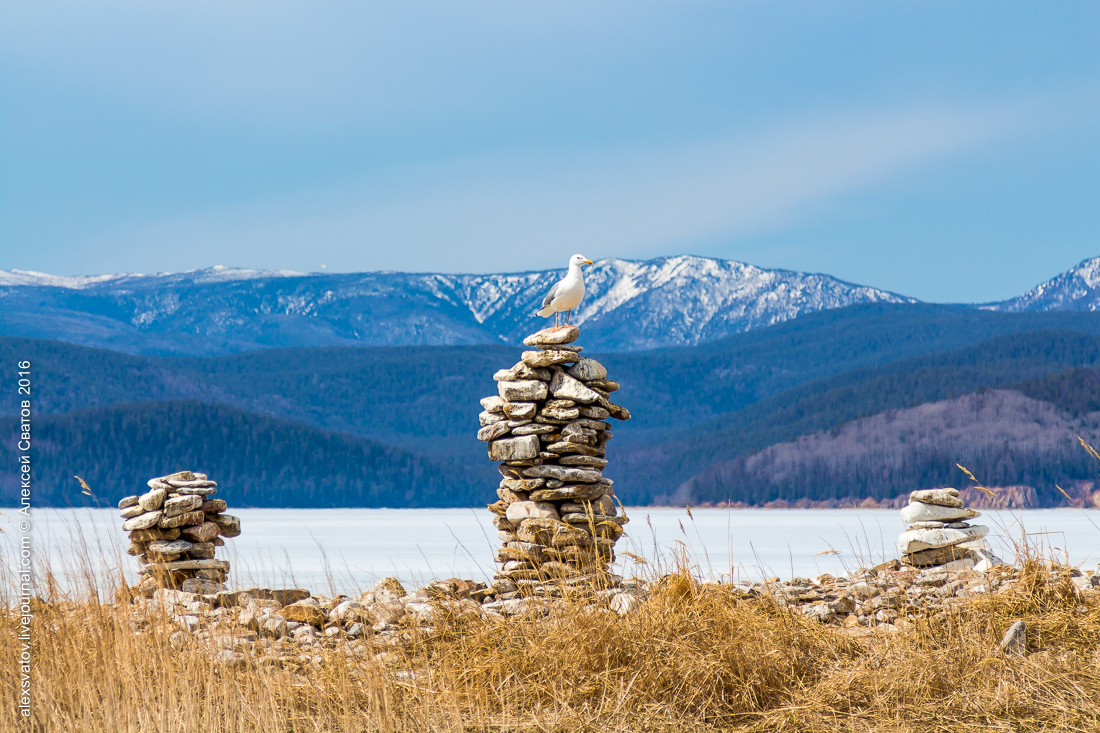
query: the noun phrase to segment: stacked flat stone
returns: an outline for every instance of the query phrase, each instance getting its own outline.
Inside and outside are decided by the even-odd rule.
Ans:
[[[514,583],[517,591],[543,595],[560,592],[560,586],[613,585],[619,581],[607,568],[614,559],[613,548],[627,519],[619,514],[612,481],[604,476],[606,445],[612,436],[607,419],[628,420],[629,411],[611,402],[610,396],[620,385],[607,379],[607,370],[597,361],[580,356],[584,348],[573,345],[580,333],[576,325],[545,329],[524,339],[524,345],[534,349],[523,352],[521,362],[494,375],[499,393],[481,400],[479,439],[488,443],[489,459],[500,463],[499,501],[490,506],[502,545],[495,560],[502,565],[495,579],[504,592]]]
[[[123,529],[129,533],[130,543],[127,553],[138,558],[141,565],[139,572],[143,578],[138,588],[153,589],[158,587],[181,588],[189,592],[211,593],[223,590],[230,566],[227,561],[215,559],[215,547],[224,545],[224,538],[236,537],[241,533],[240,519],[224,513],[227,508],[225,500],[212,498],[218,485],[204,474],[183,471],[149,480],[147,493],[123,498],[118,505],[124,520]]]
[[[988,534],[988,527],[970,524],[968,520],[980,517],[980,512],[964,507],[958,491],[952,488],[913,491],[910,495],[910,503],[900,512],[908,528],[899,537],[898,543],[902,562],[911,566],[923,568],[948,565],[954,563],[953,567],[973,567],[980,563],[990,565],[998,563],[984,537]]]

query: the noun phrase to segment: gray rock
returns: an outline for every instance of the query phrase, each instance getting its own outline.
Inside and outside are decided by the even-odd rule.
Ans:
[[[488,444],[488,450],[490,461],[504,461],[533,459],[538,457],[540,444],[537,435],[530,435],[493,441]]]
[[[598,457],[602,457],[605,453],[605,450],[584,445],[566,442],[555,442],[545,446],[546,450],[552,453],[561,454],[570,454],[572,453]]]
[[[954,545],[983,537],[988,533],[988,528],[983,526],[975,526],[964,529],[946,529],[910,530],[902,533],[899,537],[898,544],[899,551],[904,554],[908,554],[930,549],[939,548]]]
[[[603,392],[611,393],[619,390],[621,387],[620,383],[604,379],[602,380],[594,380],[586,383],[591,387],[605,391]]]
[[[1001,648],[1007,656],[1026,656],[1027,652],[1027,630],[1026,626],[1022,620],[1017,620],[1006,632],[1001,642]]]
[[[197,578],[188,578],[181,584],[182,591],[204,595],[212,595],[226,591],[224,584],[208,580]]]
[[[129,532],[134,530],[138,530],[151,528],[158,524],[163,514],[159,511],[153,511],[129,519],[123,523],[123,530]]]
[[[551,374],[549,370],[544,368],[532,368],[520,361],[513,368],[505,370],[500,370],[494,374],[493,379],[496,381],[511,381],[533,379],[549,382],[551,378]]]
[[[164,488],[155,488],[146,493],[141,496],[138,503],[147,511],[154,511],[161,508],[168,493]]]
[[[193,546],[191,542],[184,540],[172,540],[168,541],[162,540],[157,540],[147,544],[147,549],[154,552],[165,554],[182,553],[191,550]]]
[[[517,402],[515,403],[505,403],[503,409],[506,416],[512,419],[526,419],[533,418],[538,410],[538,406],[534,403],[528,402]]]
[[[129,496],[122,499],[118,502],[118,508],[121,510],[138,504],[139,498],[136,494],[132,496]]]
[[[576,466],[600,469],[604,468],[609,462],[605,459],[592,456],[576,455],[565,455],[560,460],[561,465],[568,466]]]
[[[161,479],[171,487],[178,489],[214,489],[218,486],[216,482],[204,479],[192,478],[178,478],[174,475]],[[185,474],[191,472],[182,472]],[[193,477],[197,474],[191,474]]]
[[[163,505],[163,509],[165,517],[175,517],[196,510],[203,504],[203,500],[201,496],[193,495],[185,495],[167,499]]]
[[[181,530],[177,528],[169,529],[148,528],[130,532],[129,538],[135,542],[148,542],[156,540],[170,540],[177,539],[180,535]]]
[[[603,380],[607,377],[607,370],[598,362],[589,358],[582,358],[575,364],[567,369],[569,376],[584,382]]]
[[[178,487],[173,487],[173,492],[183,495],[192,495],[203,496],[203,497],[215,494],[217,489],[213,487],[197,486],[180,486]]]
[[[219,532],[219,526],[210,520],[198,525],[185,527],[180,530],[180,536],[193,542],[202,543],[213,541],[217,536]]]
[[[973,509],[949,507],[919,502],[914,502],[901,509],[902,520],[907,523],[935,521],[947,523],[979,517],[981,513]]]
[[[943,489],[921,490],[911,492],[910,497],[910,502],[919,502],[941,506],[955,508],[961,508],[963,504],[956,489],[950,488]]]
[[[495,414],[484,411],[479,414],[479,424],[482,426],[487,426],[506,421],[506,417],[502,414]]]
[[[563,350],[527,351],[523,352],[521,357],[524,363],[533,368],[539,368],[570,363],[574,363],[581,358],[576,352]]]
[[[567,482],[594,483],[603,478],[600,471],[592,468],[576,468],[548,465],[527,467],[522,472],[526,477],[555,479]]]
[[[168,528],[182,527],[202,524],[204,520],[204,514],[200,511],[191,511],[172,517],[162,516],[156,526],[167,529]]]
[[[549,386],[550,393],[556,398],[569,400],[586,404],[596,402],[600,399],[599,394],[562,370],[555,370]]]
[[[545,483],[544,479],[532,478],[510,479],[502,478],[499,487],[505,489],[517,492],[527,492],[535,490],[542,487]]]
[[[626,615],[637,605],[638,601],[637,597],[629,593],[616,593],[610,598],[609,605],[611,610],[620,615]]]
[[[483,407],[484,411],[495,414],[503,412],[503,408],[505,404],[505,400],[498,396],[494,395],[483,398],[480,401],[481,406]]]
[[[604,420],[610,417],[610,412],[602,407],[590,405],[580,408],[580,413],[582,417],[598,420]]]
[[[283,638],[288,632],[286,619],[278,614],[273,614],[264,621],[262,626],[262,630],[276,638]]]
[[[145,513],[147,511],[139,505],[134,505],[124,509],[120,512],[120,516],[124,519],[131,519],[139,516]]]
[[[227,509],[227,505],[225,501],[220,499],[208,499],[203,502],[199,508],[205,513],[217,513],[225,511]]]
[[[477,434],[478,440],[486,442],[496,440],[510,433],[511,429],[506,422],[502,421],[481,428]]]
[[[523,501],[510,504],[507,508],[505,518],[514,525],[519,525],[522,521],[533,518],[557,520],[560,516],[554,505],[543,501]]]
[[[139,574],[148,574],[158,570],[161,571],[184,570],[217,570],[228,571],[230,567],[229,563],[221,560],[207,559],[202,559],[198,560],[182,560],[154,565],[148,565],[139,569]]]
[[[581,335],[578,327],[573,325],[545,328],[523,339],[523,345],[537,347],[553,346],[573,343]]]
[[[530,499],[536,501],[590,501],[596,499],[603,494],[604,488],[598,484],[582,484],[578,485],[567,485],[556,488],[541,489],[530,493]]]
[[[545,399],[548,391],[546,383],[538,380],[521,380],[517,381],[504,381],[498,382],[498,388],[501,398],[508,402],[524,402],[539,401]]]
[[[580,417],[580,410],[574,407],[570,408],[566,408],[550,406],[543,409],[539,414],[541,418],[546,418],[564,423]]]
[[[556,428],[554,426],[541,424],[528,424],[513,429],[512,433],[517,436],[524,435],[541,435],[555,432]]]
[[[240,519],[236,516],[225,514],[214,514],[207,519],[217,525],[221,536],[231,538],[241,535],[241,528]]]

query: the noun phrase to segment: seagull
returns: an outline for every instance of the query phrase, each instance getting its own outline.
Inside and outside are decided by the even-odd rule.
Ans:
[[[559,325],[558,313],[567,312],[566,325],[569,325],[572,310],[578,307],[585,294],[585,290],[581,267],[586,264],[590,265],[594,263],[581,254],[575,254],[570,258],[568,272],[565,277],[553,286],[547,294],[537,315],[544,317],[555,316],[555,328]]]

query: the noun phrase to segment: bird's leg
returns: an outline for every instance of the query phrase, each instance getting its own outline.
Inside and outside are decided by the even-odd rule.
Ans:
[[[556,311],[555,312],[555,328],[559,328],[559,317],[560,313]]]
[[[567,313],[566,323],[566,327],[570,325],[571,315],[571,308]]]

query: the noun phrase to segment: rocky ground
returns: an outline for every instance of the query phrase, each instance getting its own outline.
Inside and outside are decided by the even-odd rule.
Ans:
[[[430,638],[445,616],[479,617],[488,623],[508,617],[547,618],[560,613],[592,612],[625,615],[637,611],[655,587],[667,580],[627,580],[618,588],[583,591],[567,590],[568,597],[524,597],[501,581],[491,586],[469,580],[451,579],[434,582],[409,592],[394,578],[379,580],[374,589],[355,597],[314,595],[309,590],[256,588],[205,595],[161,588],[148,598],[123,594],[131,609],[131,626],[136,633],[170,624],[173,645],[197,642],[224,663],[268,660],[273,663],[320,664],[322,648],[388,661],[394,650],[415,638]],[[1020,568],[1000,564],[986,572],[912,568],[893,562],[842,577],[793,578],[784,582],[776,578],[756,583],[710,584],[737,599],[769,599],[789,610],[854,635],[894,631],[916,617],[932,615],[969,600],[1008,592],[1020,577]],[[1082,597],[1100,593],[1100,572],[1051,565],[1051,579],[1068,573],[1073,586]]]

